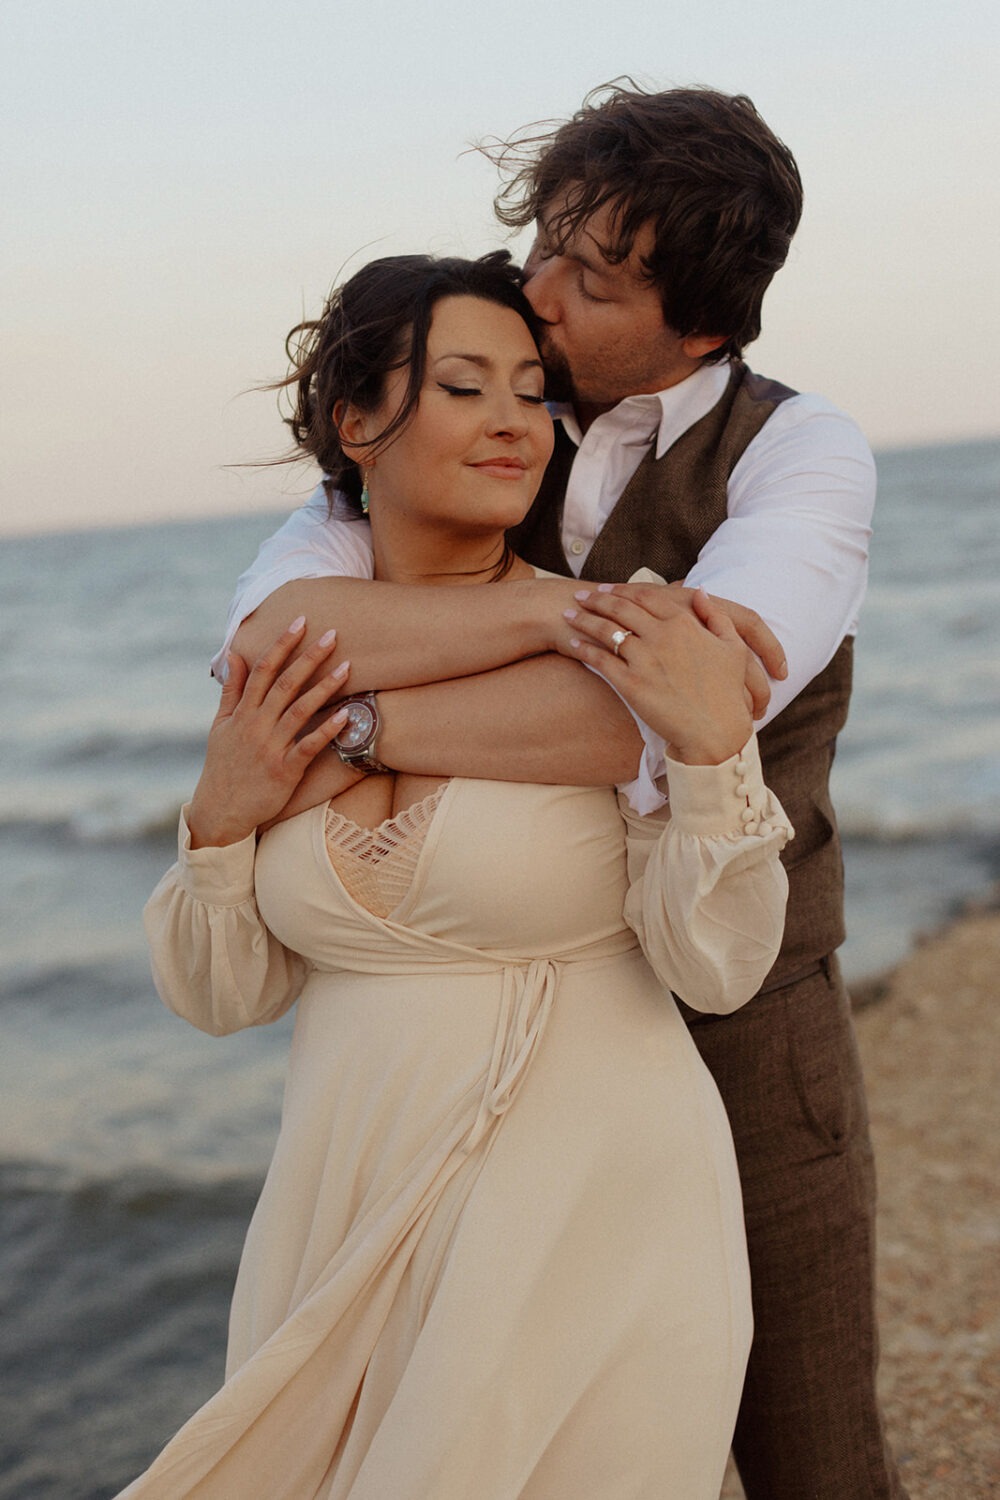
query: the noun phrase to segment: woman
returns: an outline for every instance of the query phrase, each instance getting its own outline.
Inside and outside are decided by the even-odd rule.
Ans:
[[[670,818],[624,822],[612,790],[344,772],[344,791],[330,803],[278,821],[311,761],[351,728],[326,706],[345,686],[326,636],[300,652],[305,622],[297,619],[250,672],[234,657],[198,787],[182,819],[180,856],[146,909],[158,988],[170,1007],[213,1034],[272,1020],[299,1000],[281,1132],[244,1252],[233,1303],[226,1384],[124,1495],[305,1500],[514,1500],[648,1496],[716,1500],[737,1407],[751,1327],[737,1174],[722,1106],[669,993],[707,1009],[729,1010],[753,995],[778,950],[785,891],[778,854],[790,830],[762,782],[743,690],[743,647],[704,601],[708,630],[679,617],[676,649],[658,662],[673,691],[662,701],[637,669],[632,695],[672,748]],[[335,294],[301,357],[296,436],[370,516],[377,578],[476,587],[531,573],[506,547],[504,534],[528,509],[552,446],[529,310],[504,255],[470,263],[409,257],[374,263]],[[608,642],[608,622],[584,600],[575,626],[593,642]],[[364,309],[376,302],[392,337],[377,340]]]

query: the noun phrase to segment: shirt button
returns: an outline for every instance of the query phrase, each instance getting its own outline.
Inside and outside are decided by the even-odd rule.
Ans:
[[[575,539],[570,545],[570,551],[573,555],[578,556],[582,554],[585,549],[585,545],[583,541],[579,539]]]

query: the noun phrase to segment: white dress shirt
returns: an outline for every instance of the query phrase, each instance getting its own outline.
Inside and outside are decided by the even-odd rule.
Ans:
[[[854,422],[819,395],[795,395],[780,403],[736,464],[728,484],[728,517],[705,545],[686,581],[756,610],[780,639],[788,661],[788,679],[773,683],[766,724],[827,665],[845,635],[855,633],[867,580],[868,547],[875,493],[875,467],[868,444]],[[583,576],[589,550],[652,441],[658,458],[721,398],[730,377],[729,365],[704,365],[686,380],[659,393],[629,397],[596,419],[583,435],[571,408],[554,404],[551,412],[577,446],[564,505],[562,536],[564,551],[575,576]],[[253,565],[240,577],[230,610],[225,641],[212,666],[217,671],[241,621],[278,587],[296,578],[330,576],[372,577],[373,567],[368,522],[329,514],[322,486],[261,548]],[[654,783],[663,771],[663,742],[645,728],[646,751],[639,779],[624,789],[638,812],[650,812],[664,800]]]

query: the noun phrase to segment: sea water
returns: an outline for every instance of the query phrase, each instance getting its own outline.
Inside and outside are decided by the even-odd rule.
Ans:
[[[6,540],[0,549],[0,1102],[0,1500],[103,1500],[129,1480],[221,1380],[227,1308],[242,1239],[276,1134],[290,1021],[224,1040],[207,1038],[165,1012],[152,989],[140,925],[141,905],[173,855],[177,810],[195,783],[217,694],[207,672],[234,579],[281,517],[246,518]],[[933,925],[1000,876],[1000,442],[883,454],[871,586],[859,636],[854,703],[835,766],[835,796],[845,837],[849,939],[842,956],[849,976],[869,975],[901,957],[917,931]]]

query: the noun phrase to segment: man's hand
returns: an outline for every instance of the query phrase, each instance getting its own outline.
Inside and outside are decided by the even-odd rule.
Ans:
[[[638,605],[647,613],[662,620],[674,619],[679,603],[706,626],[721,614],[729,620],[745,646],[745,686],[751,700],[753,719],[761,719],[766,712],[770,698],[769,676],[782,681],[788,673],[785,655],[780,642],[756,611],[732,601],[716,598],[681,584],[627,583],[614,585],[581,586],[575,596],[577,603],[593,609],[602,596],[611,595]],[[563,654],[580,660],[580,653],[568,644],[575,633],[574,609],[566,612],[566,628],[556,634],[553,646]]]

